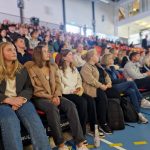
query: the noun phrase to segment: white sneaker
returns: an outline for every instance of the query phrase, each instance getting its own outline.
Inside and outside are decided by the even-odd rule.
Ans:
[[[102,130],[99,129],[99,136],[100,138],[104,138],[105,136]],[[90,131],[89,130],[88,135],[95,137],[94,136],[94,132]]]
[[[147,122],[148,124],[148,121],[142,113],[138,113],[140,123],[146,124]]]
[[[90,150],[86,147],[87,146],[83,144],[81,147],[76,146],[76,150]]]
[[[58,150],[69,150],[69,148],[65,145],[63,146],[58,148]]]
[[[142,99],[141,103],[141,107],[144,108],[150,108],[150,102],[148,100],[144,99]]]

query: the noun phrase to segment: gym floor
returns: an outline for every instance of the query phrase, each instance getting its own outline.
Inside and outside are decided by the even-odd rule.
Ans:
[[[89,149],[94,150],[150,150],[150,123],[146,124],[131,123],[127,123],[132,126],[128,126],[127,124],[124,130],[116,131],[111,135],[105,135],[107,136],[103,139],[101,139],[100,147],[98,148],[94,148],[93,141],[93,137],[89,135],[87,135],[87,139],[89,144]],[[150,109],[142,109],[142,112],[146,113],[144,114],[148,119],[150,122]],[[75,149],[75,147],[72,141],[73,140],[71,140],[66,143],[69,145],[70,145],[70,149]],[[30,145],[29,147],[27,147],[23,150],[32,150],[32,148]],[[55,150],[57,149],[55,148],[54,148]]]

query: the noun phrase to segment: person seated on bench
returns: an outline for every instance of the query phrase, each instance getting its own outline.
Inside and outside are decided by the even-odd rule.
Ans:
[[[91,49],[93,50],[89,50],[83,57],[86,61],[86,63],[81,69],[81,75],[83,82],[84,93],[94,98],[93,104],[92,102],[91,105],[95,105],[96,107],[97,116],[98,122],[100,126],[104,133],[108,134],[112,134],[112,130],[111,129],[107,123],[107,115],[108,101],[107,96],[105,92],[107,89],[111,88],[111,82],[109,82],[110,80],[107,82],[109,84],[103,84],[100,82],[99,81],[99,72],[96,66],[99,60],[98,55],[95,49]]]
[[[140,67],[141,67],[139,63],[140,59],[140,54],[136,52],[132,52],[134,53],[131,53],[129,57],[130,61],[125,65],[124,70],[124,75],[126,78],[130,78],[135,81],[136,84],[139,89],[145,88],[144,89],[150,90],[150,71],[144,72],[146,73],[141,73],[140,71]]]
[[[111,79],[113,86],[113,88],[117,90],[120,94],[122,93],[128,95],[130,98],[131,102],[135,108],[135,109],[138,113],[139,115],[139,119],[141,123],[147,123],[148,121],[143,115],[140,110],[140,106],[146,108],[150,108],[150,102],[143,98],[143,97],[139,91],[134,81],[130,81],[130,78],[126,80],[127,79],[119,79],[118,77],[118,73],[120,73],[116,70],[115,69],[113,65],[114,61],[112,54],[105,54],[102,59],[102,63],[104,66],[106,71],[109,75]]]
[[[33,149],[38,150],[50,150],[50,145],[49,145],[47,136],[41,121],[33,105],[29,100],[31,99],[33,92],[33,88],[29,77],[26,69],[18,62],[17,57],[16,50],[12,43],[5,42],[4,44],[4,42],[0,44],[0,128],[2,136],[2,142],[5,150],[23,150],[23,145],[21,140],[20,125],[20,121],[22,122],[25,128],[26,128],[30,135],[33,147]]]
[[[36,47],[33,52],[33,61],[29,62],[28,62],[24,65],[26,66],[30,76],[32,84],[34,88],[34,95],[33,102],[37,108],[45,112],[48,121],[48,125],[49,125],[52,131],[52,135],[54,139],[55,143],[59,148],[59,150],[66,150],[70,149],[63,143],[65,142],[63,137],[61,128],[60,123],[60,117],[59,110],[61,110],[66,114],[71,128],[72,134],[75,140],[77,146],[77,150],[87,150],[88,148],[83,144],[85,139],[84,138],[83,134],[78,115],[75,104],[73,103],[69,100],[63,97],[62,96],[62,91],[59,77],[58,72],[58,68],[56,64],[49,61],[49,55],[48,46],[44,44]]]
[[[74,60],[76,64],[77,69],[78,68],[81,68],[86,62],[86,61],[82,59],[82,58],[83,44],[79,43],[77,46],[76,51],[74,55]]]
[[[62,88],[63,96],[65,97],[74,103],[75,103],[76,106],[78,111],[79,117],[83,132],[84,135],[86,135],[86,130],[87,116],[87,112],[90,111],[88,117],[89,115],[89,120],[91,131],[95,132],[94,131],[94,127],[97,123],[96,114],[95,116],[96,109],[90,104],[93,102],[93,98],[86,94],[83,94],[84,90],[83,91],[82,81],[81,77],[78,71],[73,62],[74,61],[72,52],[68,49],[64,49],[61,53],[61,55],[60,60],[58,65],[59,67],[59,71]]]
[[[26,52],[25,42],[24,38],[20,36],[16,37],[16,38],[14,42],[16,48],[18,61],[22,64],[26,63],[27,61],[31,61],[32,59],[31,53],[30,55],[28,52],[27,50]]]

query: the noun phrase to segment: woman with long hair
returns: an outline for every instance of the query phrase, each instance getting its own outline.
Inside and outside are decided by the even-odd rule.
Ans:
[[[29,102],[32,96],[33,90],[31,82],[27,72],[25,68],[18,62],[17,57],[16,50],[12,43],[6,42],[7,43],[4,42],[0,44],[0,126],[2,137],[2,141],[5,150],[23,150],[23,147],[21,139],[20,126],[20,121],[21,121],[29,133],[31,137],[32,142],[34,150],[50,150],[50,148],[47,137],[40,119],[37,114],[34,107],[31,102]]]
[[[34,88],[34,97],[33,101],[36,107],[41,110],[45,112],[48,121],[48,125],[49,125],[52,131],[52,135],[54,139],[55,143],[58,147],[59,150],[68,150],[68,147],[63,143],[65,142],[62,133],[60,125],[60,117],[59,110],[61,110],[66,114],[71,128],[72,134],[76,143],[77,147],[78,150],[87,150],[87,148],[83,143],[85,139],[84,138],[82,130],[75,105],[70,101],[63,97],[62,96],[62,91],[59,77],[58,72],[58,68],[56,64],[49,61],[49,53],[48,46],[43,44],[38,46],[34,49],[33,56],[33,61],[26,64],[24,65],[27,67],[31,80],[32,84]]]

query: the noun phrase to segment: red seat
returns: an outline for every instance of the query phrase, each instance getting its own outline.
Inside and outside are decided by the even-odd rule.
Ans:
[[[37,113],[40,115],[45,115],[45,112],[41,111],[42,110],[37,110]]]
[[[140,93],[141,92],[147,91],[147,89],[139,89]]]

